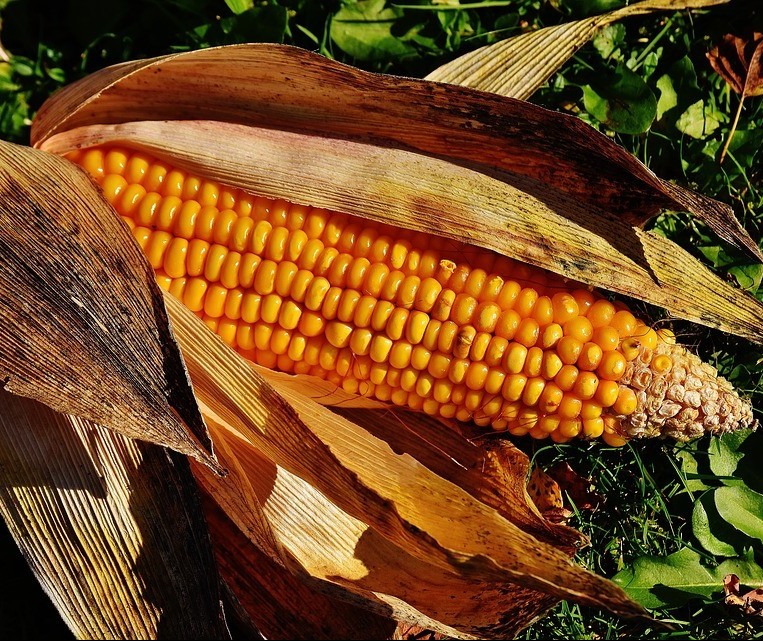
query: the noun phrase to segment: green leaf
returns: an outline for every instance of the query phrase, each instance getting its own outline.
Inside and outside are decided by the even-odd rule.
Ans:
[[[715,493],[715,503],[721,517],[735,528],[747,535],[763,543],[763,496],[744,486],[718,487]]]
[[[705,493],[695,503],[692,515],[692,530],[694,535],[703,548],[712,554],[718,556],[731,557],[739,555],[744,549],[749,548],[754,541],[740,533],[737,529],[733,527],[720,515],[716,506],[715,489]]]
[[[365,0],[342,7],[335,15],[331,21],[330,35],[333,41],[344,51],[358,60],[373,61],[387,60],[395,57],[404,58],[416,55],[417,51],[415,47],[393,35],[392,30],[396,22],[403,14],[402,10],[395,8],[385,8],[385,0]]]
[[[677,457],[681,462],[681,468],[686,478],[685,484],[688,492],[700,492],[709,488],[702,479],[696,477],[699,473],[699,464],[693,453],[687,449],[683,449],[677,452]]]
[[[573,15],[583,17],[600,14],[625,6],[627,0],[563,0],[562,5],[570,10]]]
[[[583,87],[585,108],[587,112],[614,131],[629,134],[638,134],[647,131],[657,114],[657,102],[653,93],[640,76],[621,63],[612,74],[605,74],[587,86]]]
[[[664,114],[673,108],[678,105],[678,96],[673,85],[673,81],[668,74],[665,74],[657,80],[656,86],[660,93],[657,103],[657,108],[656,119],[661,120]]]
[[[698,100],[682,113],[676,123],[677,129],[683,133],[697,139],[700,139],[714,132],[719,126],[721,122],[719,113],[706,104],[703,100]]]
[[[220,27],[227,36],[226,43],[231,44],[250,42],[267,42],[282,43],[286,32],[288,21],[288,10],[284,7],[273,5],[267,5],[251,8],[238,15],[230,16],[220,21]]]
[[[748,429],[726,434],[718,438],[712,440],[709,449],[709,453],[710,469],[715,475],[723,477],[729,477],[733,476],[737,468],[739,461],[743,458],[744,453],[741,449],[742,444],[750,437],[752,431]]]
[[[604,27],[597,33],[592,42],[594,47],[602,58],[606,60],[622,45],[625,39],[625,28],[623,24],[619,23],[615,23]]]
[[[253,0],[225,0],[225,2],[232,12],[237,15],[242,13],[252,8],[253,6]]]
[[[757,292],[763,278],[763,264],[748,264],[750,265],[737,266],[730,269],[729,273],[733,275],[741,288],[748,291],[753,294]]]
[[[738,575],[742,584],[755,588],[763,587],[763,568],[756,564],[751,556],[727,560],[714,568],[709,568],[700,564],[700,555],[687,547],[666,557],[645,556],[636,559],[632,567],[622,571],[613,577],[613,581],[617,583],[633,598],[649,609],[678,607],[695,598],[709,599],[714,594],[721,591],[723,579],[727,574],[733,573]]]

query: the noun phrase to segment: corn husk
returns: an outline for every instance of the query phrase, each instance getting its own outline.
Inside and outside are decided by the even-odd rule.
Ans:
[[[85,420],[57,413],[41,403],[0,390],[0,514],[47,593],[77,638],[104,639],[139,638],[177,638],[216,639],[230,638],[221,607],[218,579],[200,505],[186,459],[159,446],[136,441]]]
[[[727,3],[731,0],[643,0],[610,12],[584,19],[565,23],[528,32],[479,48],[437,68],[427,76],[428,80],[451,83],[519,99],[529,99],[556,71],[605,26],[629,17],[663,11],[676,11],[684,9],[700,9]]]
[[[112,241],[124,233],[122,222],[111,216],[103,217],[104,199],[81,172],[55,156],[3,143],[0,147],[0,237],[3,264],[0,273],[0,326],[13,329],[0,344],[0,375],[6,391],[32,398],[62,413],[73,414],[117,430],[126,435],[150,440],[215,465],[210,438],[198,409],[182,359],[172,339],[158,285],[138,246]]]

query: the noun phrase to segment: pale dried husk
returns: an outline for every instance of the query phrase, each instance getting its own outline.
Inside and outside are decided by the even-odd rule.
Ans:
[[[57,413],[38,402],[0,390],[0,513],[34,573],[77,638],[104,639],[145,638],[230,639],[221,607],[217,573],[200,505],[186,459],[158,446],[134,440],[85,420]]]
[[[659,180],[633,157],[580,121],[521,102],[453,86],[368,74],[292,48],[260,44],[194,52],[121,66],[123,74],[115,81],[114,70],[90,77],[62,92],[42,109],[32,136],[37,146],[57,153],[103,142],[120,142],[149,150],[183,168],[268,196],[353,214],[446,236],[490,249],[591,285],[650,302],[679,317],[763,342],[763,304],[714,275],[673,242],[637,226],[662,207],[684,207],[720,222],[729,214],[723,205]],[[722,224],[743,245],[753,243],[745,233],[733,231],[733,217]]]
[[[527,32],[477,49],[439,67],[425,77],[429,80],[450,83],[520,99],[528,99],[568,60],[606,25],[632,16],[649,14],[654,12],[704,8],[728,3],[731,0],[643,0],[601,15]]]

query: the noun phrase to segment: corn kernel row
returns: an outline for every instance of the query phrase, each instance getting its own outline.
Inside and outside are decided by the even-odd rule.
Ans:
[[[581,288],[570,288],[562,279],[495,254],[419,232],[406,231],[340,214],[259,197],[187,174],[144,155],[123,148],[93,149],[70,155],[93,175],[128,225],[156,271],[160,285],[184,302],[227,342],[257,363],[284,371],[322,376],[349,391],[449,419],[469,420],[517,435],[528,434],[561,442],[580,435],[617,444],[619,419],[634,412],[638,403],[634,390],[619,383],[629,362],[655,348],[659,336],[625,309]],[[654,369],[669,368],[671,363],[654,357]]]

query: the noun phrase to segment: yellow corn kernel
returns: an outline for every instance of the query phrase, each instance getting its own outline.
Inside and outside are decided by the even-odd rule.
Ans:
[[[588,342],[583,345],[577,361],[577,366],[580,370],[589,371],[593,371],[597,369],[603,357],[603,352],[600,346],[594,342]]]
[[[632,361],[637,358],[641,350],[641,339],[637,337],[630,337],[623,340],[620,346],[620,351],[628,362]]]
[[[610,326],[603,326],[594,330],[592,339],[604,352],[616,350],[620,342],[620,337],[618,331],[614,328]]]
[[[523,371],[529,377],[536,377],[541,375],[544,354],[543,350],[538,347],[532,347],[528,350]]]
[[[512,342],[508,347],[505,353],[503,364],[504,369],[510,373],[516,374],[523,371],[528,351],[526,346],[516,342]]]
[[[626,358],[618,351],[605,352],[600,363],[597,372],[601,378],[615,381],[620,379],[624,373],[627,363]]]
[[[604,300],[598,300],[590,307],[586,315],[586,316],[591,323],[594,329],[610,324],[616,312],[614,305],[608,301]]]
[[[582,408],[582,401],[574,395],[567,393],[565,393],[557,411],[559,416],[564,419],[570,419],[578,417]]]
[[[574,438],[581,432],[582,426],[582,422],[577,418],[574,417],[570,418],[561,418],[558,429],[562,436],[569,438]]]
[[[564,392],[553,382],[547,382],[538,400],[538,406],[541,412],[548,414],[555,413],[558,409],[563,399]]]
[[[579,374],[578,369],[573,365],[563,365],[556,376],[554,377],[554,381],[559,388],[566,392],[572,390]]]
[[[584,344],[578,339],[572,336],[564,336],[559,342],[556,347],[557,353],[564,364],[569,365],[575,364],[580,356]]]
[[[557,323],[551,323],[544,328],[540,337],[539,345],[545,350],[555,347],[564,335],[563,329],[561,325]]]
[[[668,370],[672,367],[672,360],[669,355],[662,354],[654,357],[651,362],[651,369],[658,373],[662,373]]]
[[[501,393],[504,399],[511,402],[518,401],[521,397],[528,380],[527,377],[522,374],[511,374],[505,378]]]
[[[580,312],[578,303],[572,295],[568,293],[557,293],[552,297],[553,315],[553,322],[562,325],[578,316]]]
[[[593,327],[590,320],[584,316],[578,316],[564,323],[563,328],[565,336],[571,336],[582,343],[584,343],[591,340],[593,333]]]
[[[631,415],[636,409],[638,401],[635,392],[631,389],[627,387],[621,386],[616,400],[612,407],[613,411],[617,414],[624,415]]]
[[[572,393],[578,398],[582,400],[589,400],[593,398],[597,390],[599,383],[599,378],[593,372],[587,371],[580,371],[578,377],[572,390]]]
[[[617,330],[621,338],[625,338],[633,334],[637,326],[637,320],[633,314],[629,311],[623,309],[616,312],[611,321],[610,326]]]
[[[538,424],[539,428],[548,434],[554,432],[559,426],[561,419],[558,415],[554,414],[551,414],[540,417]]]

